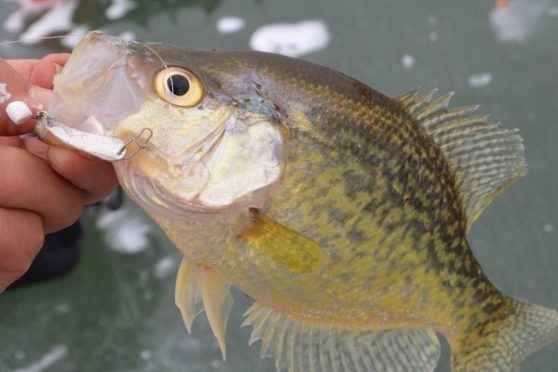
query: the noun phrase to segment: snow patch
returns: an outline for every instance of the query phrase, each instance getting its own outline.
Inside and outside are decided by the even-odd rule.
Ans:
[[[158,261],[155,267],[154,271],[157,278],[161,279],[166,277],[174,271],[176,267],[177,266],[174,258],[169,256],[162,259]]]
[[[296,57],[323,49],[329,44],[331,37],[326,24],[320,20],[307,20],[296,23],[279,23],[262,26],[253,33],[250,39],[250,47],[255,50],[282,54],[287,56]]]
[[[112,0],[111,5],[107,8],[105,12],[105,16],[110,20],[116,20],[122,18],[137,6],[135,2],[131,0]]]
[[[497,7],[493,8],[490,14],[490,24],[493,29],[497,40],[502,43],[521,43],[525,41],[533,29],[544,15],[548,7],[548,0],[513,0],[509,2],[508,7],[504,8]]]
[[[121,33],[118,36],[122,39],[126,41],[131,41],[135,40],[135,36],[136,36],[134,32],[132,31],[125,31]]]
[[[8,92],[7,88],[7,84],[5,83],[0,83],[0,104],[5,102],[11,98],[13,96]]]
[[[217,22],[216,27],[218,32],[224,34],[236,33],[237,32],[244,28],[246,23],[244,19],[239,17],[233,16],[225,16],[220,18]]]
[[[484,87],[488,85],[492,82],[493,78],[492,74],[488,73],[478,73],[471,75],[468,79],[468,84],[473,87],[477,88]]]
[[[72,49],[78,44],[82,37],[86,35],[90,30],[89,26],[83,25],[79,25],[72,28],[68,34],[61,39],[60,44],[68,48]]]
[[[73,16],[78,4],[78,0],[68,0],[64,1],[58,1],[40,18],[37,21],[30,25],[28,29],[19,36],[23,45],[29,45],[37,43],[43,38],[54,33],[68,31],[74,27],[72,20]]]
[[[41,359],[34,363],[26,367],[17,369],[12,372],[40,372],[46,370],[65,357],[68,353],[68,347],[65,345],[58,345],[53,348],[50,352],[41,357]]]
[[[146,249],[150,243],[149,238],[152,228],[143,215],[137,212],[133,212],[127,209],[121,209],[119,210],[106,212],[99,217],[97,221],[97,227],[105,232],[105,242],[110,249],[117,252],[127,254],[133,254],[138,253]]]
[[[414,57],[408,54],[406,54],[402,56],[401,61],[402,65],[405,69],[409,69],[413,67],[415,65],[415,61]]]

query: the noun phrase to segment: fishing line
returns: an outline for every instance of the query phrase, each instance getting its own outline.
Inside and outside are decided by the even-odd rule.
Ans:
[[[67,35],[47,36],[39,38],[28,38],[9,41],[6,41],[0,42],[0,46],[5,46],[10,45],[27,42],[33,41],[34,42],[38,42],[46,40],[59,39],[61,39],[69,37],[82,37],[86,35],[84,34],[69,34]]]

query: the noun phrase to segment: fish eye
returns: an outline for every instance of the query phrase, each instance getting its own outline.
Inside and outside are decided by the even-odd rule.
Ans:
[[[190,107],[195,105],[200,102],[203,96],[203,87],[200,80],[190,71],[186,69],[178,67],[169,67],[163,69],[157,73],[154,80],[155,90],[160,98],[174,105],[182,107]]]

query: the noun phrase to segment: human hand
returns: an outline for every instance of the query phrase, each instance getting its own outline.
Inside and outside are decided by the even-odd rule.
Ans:
[[[117,183],[111,163],[83,156],[77,152],[63,148],[48,146],[36,139],[21,139],[19,135],[31,132],[35,123],[32,119],[20,125],[13,124],[5,113],[5,108],[10,101],[17,100],[24,101],[35,111],[47,105],[52,87],[52,80],[58,68],[65,64],[68,54],[51,54],[40,60],[0,60],[0,83],[5,83],[7,92],[12,96],[7,100],[2,98],[2,89],[0,89],[0,293],[4,291],[10,284],[26,272],[34,258],[42,246],[45,234],[56,231],[68,226],[78,219],[85,205],[101,200],[113,190]]]

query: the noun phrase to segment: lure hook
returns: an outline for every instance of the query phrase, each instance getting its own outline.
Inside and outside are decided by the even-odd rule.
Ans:
[[[143,128],[138,135],[134,136],[127,141],[118,152],[119,155],[126,151],[126,147],[133,143],[138,147],[131,154],[124,156],[121,160],[128,160],[132,158],[136,155],[142,150],[146,148],[153,135],[152,129],[148,128]],[[143,142],[138,141],[147,133],[147,135],[143,141]]]

